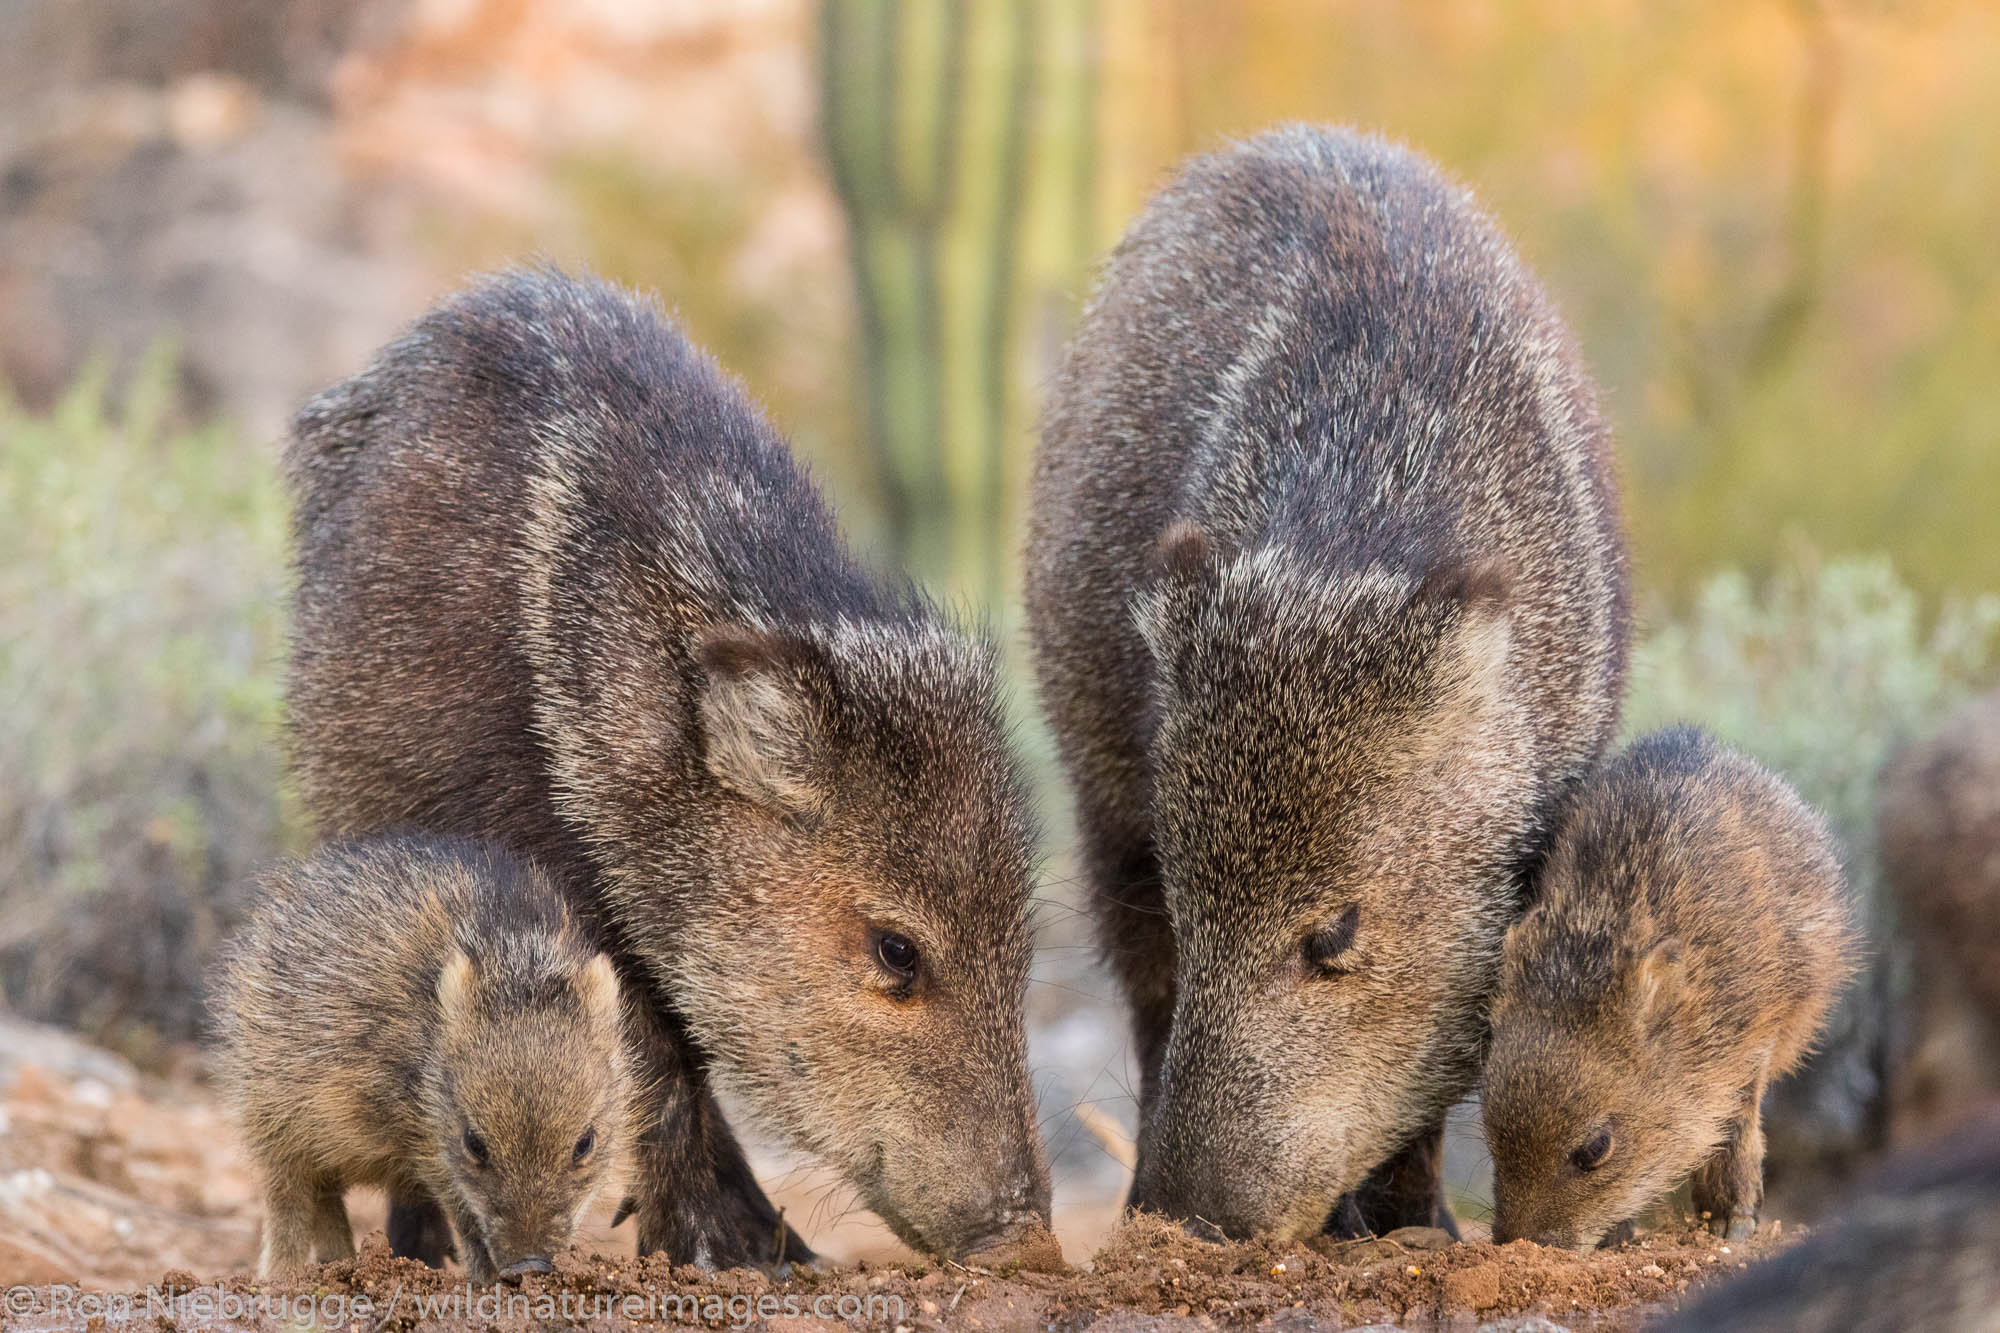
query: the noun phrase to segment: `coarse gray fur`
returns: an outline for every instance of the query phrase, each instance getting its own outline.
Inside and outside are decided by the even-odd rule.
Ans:
[[[1416,154],[1355,132],[1294,126],[1195,159],[1151,202],[1110,259],[1053,386],[1034,483],[1026,598],[1041,690],[1073,788],[1104,947],[1131,1004],[1144,1081],[1135,1203],[1210,1222],[1224,1232],[1310,1233],[1374,1170],[1359,1225],[1429,1221],[1438,1200],[1435,1151],[1444,1113],[1476,1080],[1499,949],[1558,799],[1613,735],[1627,654],[1627,580],[1608,439],[1589,379],[1544,293],[1468,195]]]
[[[653,1027],[640,1046],[650,1105],[635,1188],[640,1249],[714,1267],[809,1256],[760,1190],[710,1090],[711,1077],[789,1143],[833,1163],[904,1240],[921,1250],[962,1255],[1047,1217],[1049,1189],[1028,1080],[1022,1011],[1031,945],[1028,910],[1032,834],[1024,785],[1005,737],[992,646],[952,625],[905,580],[875,577],[850,553],[809,477],[742,390],[648,301],[605,283],[540,270],[488,277],[441,304],[354,378],[318,396],[300,413],[285,465],[295,498],[299,577],[289,695],[294,768],[322,832],[341,834],[401,823],[495,838],[543,863],[604,933]],[[891,936],[914,946],[907,975],[884,962]]]

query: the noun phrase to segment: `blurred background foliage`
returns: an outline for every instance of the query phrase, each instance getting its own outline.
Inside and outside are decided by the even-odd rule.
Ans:
[[[70,1023],[143,1059],[204,1034],[204,970],[215,946],[235,924],[249,877],[287,841],[276,733],[285,509],[269,467],[247,467],[228,431],[168,427],[169,357],[165,348],[143,362],[116,412],[108,409],[103,374],[91,368],[47,415],[30,415],[0,397],[6,464],[0,471],[0,990],[17,1010]]]
[[[1630,720],[1699,719],[1790,774],[1842,829],[1870,917],[1881,914],[1868,817],[1879,761],[1959,694],[1995,679],[2000,497],[2000,152],[2000,9],[1981,0],[1543,0],[1428,6],[1380,0],[713,0],[267,0],[249,18],[235,0],[21,0],[0,15],[0,699],[0,982],[10,1003],[140,1047],[185,1038],[199,1025],[199,965],[248,869],[303,835],[285,817],[276,740],[284,534],[272,466],[285,415],[468,272],[537,253],[654,290],[767,405],[827,486],[858,545],[990,617],[1018,652],[1018,544],[1038,399],[1100,257],[1177,159],[1284,119],[1349,121],[1410,142],[1477,190],[1568,313],[1616,424],[1644,626]],[[1123,1039],[1115,1009],[1077,1007],[1099,985],[1074,916],[1059,916],[1033,1006],[1054,1105],[1105,1096],[1114,1116]],[[1844,1091],[1823,1138],[1867,1137],[1890,1035],[1859,1020],[1829,1068]],[[1085,1135],[1052,1135],[1073,1172],[1105,1169]],[[1054,826],[1063,806],[1038,738]],[[1059,846],[1050,898],[1070,898]]]

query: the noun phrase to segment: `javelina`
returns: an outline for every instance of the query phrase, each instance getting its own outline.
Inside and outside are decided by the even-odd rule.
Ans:
[[[1900,930],[1922,963],[1914,969],[1914,1048],[1899,1075],[1898,1115],[1904,1123],[1939,1119],[2000,1088],[2000,694],[1995,692],[1959,709],[1936,734],[1910,747],[1890,764],[1882,778],[1878,824],[1882,863],[1896,903]]]
[[[1289,127],[1193,162],[1151,203],[1112,257],[1057,376],[1035,477],[1026,597],[1041,689],[1075,793],[1102,941],[1131,1007],[1143,1081],[1135,1204],[1210,1222],[1229,1234],[1311,1232],[1378,1166],[1358,1222],[1381,1229],[1431,1221],[1438,1201],[1435,1155],[1445,1110],[1476,1081],[1499,946],[1553,804],[1613,733],[1626,655],[1626,583],[1608,443],[1587,376],[1538,286],[1466,195],[1413,153],[1352,133]]]
[[[594,947],[547,876],[487,843],[391,837],[338,844],[263,877],[264,899],[231,950],[219,987],[224,1077],[264,1183],[266,1215],[260,1274],[270,1276],[354,1253],[343,1193],[354,1185],[384,1186],[393,1201],[443,1209],[458,1237],[458,1253],[476,1281],[548,1269],[628,1138],[631,1080],[618,978],[611,960]]]
[[[1801,1061],[1851,964],[1851,930],[1838,855],[1825,823],[1782,779],[1692,729],[1674,729],[1638,741],[1587,779],[1560,821],[1541,876],[1539,901],[1507,935],[1482,1099],[1495,1174],[1494,1237],[1586,1248],[1670,1191],[1693,1171],[1693,1201],[1715,1230],[1734,1238],[1750,1234],[1762,1197],[1763,1136],[1759,1109],[1767,1083]]]
[[[1994,1237],[2000,1234],[2000,1110],[1993,1110],[1921,1150],[1898,1157],[1862,1195],[1800,1244],[1707,1292],[1658,1329],[1658,1333],[2000,1333],[2000,1262],[1996,1262]]]
[[[1028,1085],[1022,1011],[1030,952],[1028,799],[1004,735],[991,646],[951,627],[907,581],[874,577],[846,550],[824,501],[745,394],[647,302],[606,284],[542,272],[492,277],[443,304],[352,379],[303,409],[285,462],[295,497],[299,579],[289,693],[294,764],[310,810],[330,834],[405,823],[497,839],[543,863],[602,931],[652,1023],[641,1035],[642,1085],[655,1091],[635,1173],[641,1249],[711,1266],[809,1256],[760,1191],[713,1099],[711,1076],[792,1143],[833,1162],[907,1243],[951,1255],[986,1246],[1047,1215],[1049,1188]]]

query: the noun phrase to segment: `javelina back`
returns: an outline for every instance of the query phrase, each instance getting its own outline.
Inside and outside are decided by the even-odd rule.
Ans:
[[[1764,1144],[1759,1110],[1766,1085],[1800,1062],[1851,966],[1853,943],[1839,857],[1825,823],[1782,779],[1692,729],[1675,729],[1638,740],[1585,782],[1556,829],[1541,878],[1539,901],[1507,935],[1482,1104],[1495,1173],[1494,1237],[1589,1248],[1694,1173],[1694,1202],[1715,1230],[1736,1239],[1751,1233],[1761,1201]]]
[[[1804,1241],[1730,1281],[1709,1290],[1657,1329],[1657,1333],[2000,1333],[2000,1262],[1996,1262],[1994,1237],[2000,1234],[2000,1107],[1922,1149],[1896,1158],[1860,1196]]]
[[[487,843],[399,837],[339,844],[263,876],[263,901],[231,949],[219,983],[223,1076],[264,1183],[266,1219],[259,1274],[270,1276],[354,1253],[342,1194],[353,1185],[382,1186],[394,1201],[442,1209],[457,1233],[459,1254],[475,1281],[548,1268],[630,1138],[631,1078],[617,972],[575,921],[548,877]]]
[[[1898,1087],[1898,1115],[1906,1122],[1946,1117],[1980,1097],[2000,1091],[2000,694],[1994,692],[1956,711],[1934,735],[1913,745],[1891,762],[1882,779],[1878,825],[1882,862],[1894,897],[1901,931],[1921,961],[1913,970],[1916,1038]]]
[[[647,302],[605,284],[543,272],[494,277],[445,302],[353,379],[317,397],[299,416],[286,467],[295,494],[299,576],[289,702],[296,769],[311,812],[333,834],[403,823],[490,837],[534,856],[599,924],[651,1017],[641,1079],[657,1096],[638,1153],[640,1249],[719,1266],[808,1255],[758,1189],[708,1087],[712,1076],[789,1141],[837,1165],[905,1241],[922,1250],[961,1254],[1047,1215],[1048,1183],[1027,1080],[1022,1011],[1030,951],[1027,797],[1005,739],[991,646],[952,627],[905,581],[874,577],[849,553],[809,479],[742,391]]]
[[[1627,588],[1607,439],[1588,379],[1538,286],[1467,197],[1418,156],[1362,135],[1301,127],[1276,131],[1189,164],[1131,228],[1110,261],[1057,376],[1035,477],[1026,597],[1041,689],[1075,793],[1102,941],[1131,1006],[1144,1083],[1135,1204],[1212,1222],[1228,1233],[1316,1231],[1341,1196],[1386,1162],[1359,1221],[1381,1229],[1430,1220],[1438,1198],[1434,1151],[1445,1111],[1476,1080],[1499,945],[1553,804],[1613,733],[1625,661]]]

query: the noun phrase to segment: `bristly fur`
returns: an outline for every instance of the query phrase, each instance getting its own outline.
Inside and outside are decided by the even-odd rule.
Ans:
[[[260,1275],[271,1276],[354,1253],[342,1195],[353,1186],[379,1186],[412,1213],[449,1218],[469,1273],[482,1282],[516,1262],[546,1259],[569,1242],[580,1216],[633,1139],[633,1075],[616,975],[545,874],[488,843],[400,835],[331,845],[306,861],[282,864],[263,876],[259,907],[228,953],[218,984],[222,1076],[264,1180],[266,1215]],[[467,1155],[465,1133],[478,1133],[490,1156],[484,1165]],[[421,1257],[438,1264],[448,1237],[439,1229]]]
[[[1559,797],[1614,734],[1628,639],[1625,566],[1607,436],[1586,374],[1544,294],[1467,194],[1414,154],[1359,134],[1294,126],[1191,162],[1133,226],[1112,258],[1070,348],[1045,416],[1028,549],[1027,603],[1041,689],[1075,793],[1105,948],[1131,1004],[1144,1077],[1136,1203],[1207,1219],[1227,1231],[1313,1232],[1374,1167],[1403,1184],[1360,1220],[1381,1229],[1431,1219],[1438,1200],[1433,1153],[1445,1109],[1476,1080],[1499,945]],[[1353,950],[1335,972],[1301,966],[1302,940],[1356,910]]]
[[[300,580],[290,690],[295,767],[314,815],[335,834],[403,822],[495,837],[549,865],[651,1001],[646,1077],[663,1099],[639,1154],[640,1246],[713,1266],[809,1256],[757,1188],[707,1086],[711,1075],[794,1144],[831,1160],[912,1246],[953,1255],[1047,1212],[1048,1185],[1028,1083],[1022,1013],[1030,947],[1028,796],[1005,737],[991,645],[952,626],[905,581],[873,577],[848,551],[812,482],[742,391],[648,302],[606,284],[543,271],[490,277],[443,304],[356,376],[301,412],[286,465],[296,497]],[[887,976],[874,951],[883,930],[912,939],[923,963],[914,983]]]
[[[1801,1061],[1852,966],[1854,939],[1837,849],[1824,821],[1782,779],[1691,729],[1678,728],[1637,741],[1587,780],[1568,807],[1547,853],[1539,901],[1507,935],[1482,1104],[1495,1170],[1495,1238],[1589,1247],[1695,1173],[1695,1203],[1724,1234],[1747,1235],[1762,1199],[1763,1140],[1759,1110],[1765,1087]],[[1585,1170],[1571,1156],[1602,1132],[1609,1155]]]

